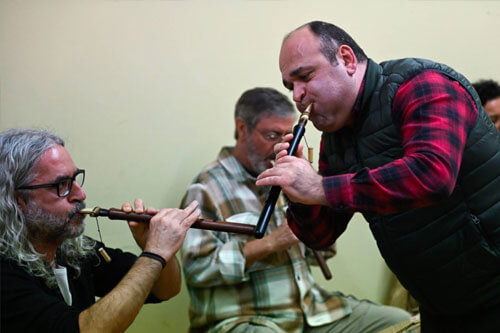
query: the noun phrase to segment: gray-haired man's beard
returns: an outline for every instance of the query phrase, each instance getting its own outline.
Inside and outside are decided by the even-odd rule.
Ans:
[[[85,217],[76,213],[85,207],[85,202],[80,202],[76,203],[74,208],[64,217],[56,216],[36,206],[32,201],[28,201],[27,206],[27,211],[25,215],[25,219],[31,237],[44,241],[59,241],[72,238],[76,238],[82,234],[85,228],[85,225],[83,221]]]
[[[253,141],[250,136],[247,141],[248,153],[248,157],[250,164],[251,170],[256,176],[271,167],[269,164],[271,160],[274,160],[275,154],[273,153],[267,156],[263,156],[257,152]]]

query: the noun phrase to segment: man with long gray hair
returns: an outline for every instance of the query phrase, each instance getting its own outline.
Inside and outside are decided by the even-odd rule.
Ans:
[[[185,209],[156,210],[151,208],[146,211],[155,215],[148,225],[129,222],[130,229],[137,243],[144,252],[139,257],[116,249],[105,248],[112,260],[108,262],[96,251],[102,244],[82,235],[84,228],[84,216],[78,213],[84,207],[86,195],[82,188],[86,172],[76,167],[65,147],[62,139],[48,132],[32,130],[10,130],[0,134],[0,245],[1,267],[1,332],[31,332],[124,331],[133,321],[144,302],[158,302],[175,296],[180,290],[180,273],[175,254],[181,245],[187,230],[200,214],[195,201]],[[144,203],[138,198],[135,202],[135,210],[140,213],[144,211]],[[126,203],[121,208],[126,211],[132,211],[130,204]],[[102,297],[96,304],[95,296]]]

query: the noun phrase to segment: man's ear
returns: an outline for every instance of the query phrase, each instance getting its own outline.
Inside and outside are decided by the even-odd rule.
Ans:
[[[248,128],[245,122],[242,118],[238,117],[237,117],[235,121],[236,130],[238,134],[238,140],[242,139],[246,139],[246,138],[248,134]]]
[[[357,63],[358,65],[357,59],[352,48],[346,45],[341,45],[338,50],[337,55],[337,60],[344,65],[349,75],[354,75],[357,69]]]
[[[26,212],[27,210],[27,206],[26,202],[18,192],[14,193],[14,197],[18,205],[21,210],[21,211]]]

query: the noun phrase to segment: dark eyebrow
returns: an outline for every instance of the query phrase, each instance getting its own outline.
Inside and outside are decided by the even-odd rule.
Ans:
[[[286,89],[287,88],[289,90],[293,90],[293,84],[288,83],[288,82],[283,79],[282,82]]]
[[[64,180],[72,179],[75,175],[77,173],[81,170],[77,168],[73,174],[74,175],[68,176],[62,176],[62,175],[57,177],[54,182],[55,183],[57,183]]]
[[[310,66],[304,66],[306,67],[301,66],[291,72],[290,73],[290,77],[294,77],[299,75],[302,72],[311,70],[313,68]]]
[[[289,77],[294,78],[292,77],[300,76],[298,75],[305,71],[309,71],[312,70],[312,66],[301,66],[296,69],[290,72]],[[288,82],[283,79],[282,81],[284,86],[288,89],[291,90],[293,90],[293,84]]]
[[[72,178],[72,176],[58,176],[54,181],[53,183],[57,183],[64,180],[67,180]]]

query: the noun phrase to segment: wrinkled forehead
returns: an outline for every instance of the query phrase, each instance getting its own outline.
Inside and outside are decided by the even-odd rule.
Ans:
[[[279,60],[279,65],[282,75],[286,75],[296,67],[301,66],[303,61],[305,61],[309,58],[317,55],[320,48],[320,44],[319,40],[308,28],[304,27],[291,33],[282,43]]]
[[[63,147],[59,145],[55,145],[45,151],[40,158],[33,170],[35,174],[35,180],[38,182],[50,182],[59,177],[71,177],[77,169],[68,151]]]
[[[256,124],[255,129],[261,130],[270,131],[281,133],[285,133],[290,132],[294,125],[296,120],[295,113],[288,116],[271,116],[265,117],[259,120]]]

